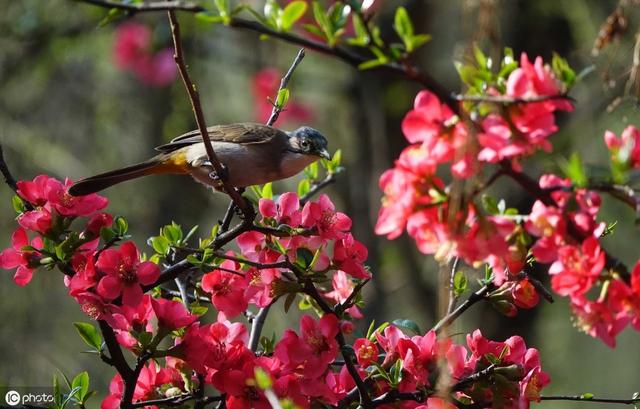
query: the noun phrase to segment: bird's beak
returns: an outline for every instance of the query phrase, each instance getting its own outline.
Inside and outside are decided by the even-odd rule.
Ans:
[[[331,154],[325,149],[323,149],[323,150],[319,152],[318,156],[327,160],[331,160]]]

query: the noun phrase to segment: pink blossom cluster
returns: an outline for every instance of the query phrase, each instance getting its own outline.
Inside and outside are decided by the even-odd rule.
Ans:
[[[540,187],[549,190],[557,206],[548,206],[539,201],[535,202],[525,227],[529,233],[538,238],[531,249],[533,254],[539,262],[551,264],[549,270],[553,290],[561,295],[570,297],[572,309],[575,315],[578,327],[593,336],[600,338],[609,346],[615,346],[615,337],[630,323],[640,331],[640,269],[636,266],[629,278],[612,273],[606,269],[606,254],[599,241],[606,227],[604,223],[596,221],[596,217],[600,207],[601,199],[597,193],[586,189],[572,189],[570,180],[551,175],[543,175],[540,179]],[[602,291],[594,302],[589,297],[589,291],[601,285]],[[576,240],[576,235],[583,240]]]
[[[114,64],[121,70],[131,71],[139,81],[149,86],[160,87],[171,84],[177,76],[177,68],[173,56],[173,50],[167,47],[155,52],[152,49],[152,32],[147,26],[136,22],[128,22],[122,24],[117,28],[113,48],[113,56]]]
[[[635,169],[640,167],[640,130],[632,125],[628,125],[618,138],[612,131],[607,130],[604,135],[604,139],[607,146],[611,153],[611,158],[614,163],[620,164],[629,169]]]
[[[112,223],[112,217],[107,214],[98,212],[107,206],[108,202],[106,198],[93,194],[80,197],[73,197],[67,192],[72,183],[68,180],[62,182],[44,175],[38,175],[31,181],[21,181],[17,183],[19,197],[29,203],[33,209],[22,212],[17,219],[20,227],[12,234],[12,246],[0,252],[0,268],[11,269],[17,268],[14,280],[18,285],[27,285],[31,280],[35,269],[41,265],[41,260],[47,256],[43,250],[43,237],[53,239],[60,236],[77,217],[90,217],[77,239],[88,246],[97,245],[97,240],[101,227],[108,226]],[[29,231],[39,235],[30,240],[28,236]]]

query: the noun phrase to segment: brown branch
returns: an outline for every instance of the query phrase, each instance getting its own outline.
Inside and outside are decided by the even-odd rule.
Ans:
[[[461,315],[474,304],[484,299],[487,295],[493,288],[493,284],[486,284],[478,290],[470,295],[468,299],[461,304],[454,310],[441,319],[432,329],[434,332],[438,333],[449,326]]]
[[[266,35],[308,49],[333,56],[355,67],[371,59],[371,57],[358,54],[346,48],[338,46],[332,47],[324,43],[284,32],[278,32],[255,21],[238,18],[232,18],[228,25],[232,27],[244,29]],[[459,105],[448,90],[427,73],[422,72],[416,67],[407,63],[390,62],[379,66],[373,69],[387,71],[404,76],[410,80],[418,83],[435,94],[457,114],[460,110]],[[113,1],[101,0],[76,0],[107,8],[123,9],[132,12],[149,12],[171,10],[180,10],[195,13],[205,11],[202,7],[194,5],[167,1],[136,4],[125,4]],[[174,4],[178,7],[170,7]]]
[[[578,395],[574,396],[541,396],[540,399],[542,401],[579,401],[583,402],[604,403],[618,404],[635,405],[640,402],[640,397],[629,399],[618,399],[600,398],[592,397],[585,395]]]
[[[4,178],[6,184],[14,191],[17,196],[18,194],[18,189],[17,182],[10,171],[5,161],[3,147],[0,143],[0,171]],[[33,205],[26,200],[22,199],[26,209],[29,210],[34,210]]]
[[[188,93],[199,131],[202,137],[209,160],[216,173],[219,177],[221,186],[243,213],[245,217],[253,219],[255,215],[252,208],[235,188],[235,187],[229,184],[227,178],[224,176],[225,170],[216,155],[211,142],[205,121],[204,116],[199,97],[199,93],[189,74],[185,61],[180,34],[180,27],[174,9],[170,9],[168,13],[175,50],[174,59],[177,65],[183,81]]]
[[[288,70],[284,77],[282,77],[278,91],[276,95],[276,101],[277,97],[282,90],[287,88],[289,82],[295,70],[305,56],[305,51],[303,47],[297,54],[292,64]],[[284,110],[284,106],[280,106],[279,107],[277,103],[273,103],[273,107],[272,112],[266,124],[266,125],[271,126],[276,122],[279,117],[280,113]]]
[[[531,97],[518,98],[501,95],[475,95],[453,94],[452,97],[454,100],[463,102],[466,101],[471,102],[500,104],[503,105],[524,104],[529,103],[542,102],[552,100],[564,100],[575,101],[575,99],[567,95],[562,94],[550,95],[542,95]]]
[[[300,198],[300,203],[302,207],[305,204],[316,194],[323,189],[332,184],[336,182],[336,173],[328,173],[324,179],[316,183],[313,183],[310,189],[305,195]]]

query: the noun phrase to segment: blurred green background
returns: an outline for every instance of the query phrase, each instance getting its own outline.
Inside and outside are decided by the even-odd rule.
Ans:
[[[195,127],[183,84],[178,80],[166,87],[154,88],[143,85],[134,76],[115,67],[112,59],[115,24],[97,27],[106,10],[68,0],[3,1],[0,16],[0,138],[9,166],[17,179],[29,179],[41,173],[74,179],[148,158],[153,147]],[[495,58],[505,46],[549,59],[554,50],[566,57],[578,72],[592,66],[594,70],[575,87],[576,111],[560,117],[561,131],[552,137],[555,147],[553,154],[537,155],[526,166],[535,177],[543,171],[558,171],[558,162],[577,150],[588,164],[607,166],[607,152],[601,136],[606,128],[618,133],[629,123],[640,124],[634,98],[621,97],[612,113],[606,110],[622,93],[632,62],[637,10],[630,7],[630,31],[595,59],[590,52],[600,26],[619,2],[598,0],[500,0],[410,1],[381,0],[376,19],[389,39],[395,6],[406,5],[418,31],[432,34],[434,39],[417,53],[415,62],[451,90],[461,89],[452,61],[463,60],[474,42]],[[328,135],[330,150],[342,149],[347,170],[328,191],[339,208],[353,217],[355,236],[368,245],[374,279],[365,292],[367,320],[413,319],[425,330],[437,321],[438,267],[431,258],[420,255],[406,237],[391,242],[372,235],[381,196],[376,181],[406,144],[398,126],[420,87],[402,78],[381,72],[359,72],[339,61],[310,51],[291,81],[292,100],[312,108],[314,117],[308,124]],[[58,370],[71,376],[85,369],[90,372],[93,387],[104,393],[114,371],[91,355],[81,353],[86,348],[73,329],[72,322],[88,320],[66,293],[59,272],[38,271],[32,283],[22,289],[13,284],[11,271],[0,274],[0,386],[47,386]],[[479,327],[486,336],[499,339],[518,333],[540,350],[544,368],[553,379],[545,394],[577,394],[588,392],[608,397],[629,397],[640,388],[639,333],[628,330],[618,337],[618,348],[612,349],[573,328],[566,301],[556,296],[556,301],[508,320],[484,305],[475,306],[450,331],[460,335]],[[266,66],[286,70],[298,48],[272,39],[262,42],[256,34],[197,22],[191,14],[181,14],[187,56],[193,79],[198,84],[208,124],[254,120],[253,76]],[[172,220],[187,228],[196,224],[207,230],[222,216],[227,200],[180,176],[157,176],[122,184],[107,191],[111,212],[129,218],[132,235],[141,248],[149,251],[144,239]],[[631,211],[606,197],[602,219],[607,221],[620,220],[616,233],[606,241],[607,249],[630,264],[636,261],[640,242]],[[0,244],[6,248],[15,225],[8,187],[0,187]],[[171,43],[165,14],[158,13],[132,17],[152,28],[154,44],[163,48]],[[532,203],[518,187],[503,179],[492,190],[507,199],[510,205],[526,211]],[[295,314],[285,316],[281,306],[275,306],[268,322],[267,335],[297,321]],[[550,401],[541,407],[578,408],[586,405]],[[295,189],[296,179],[278,184],[278,192]],[[279,126],[290,130],[302,124],[279,121]]]

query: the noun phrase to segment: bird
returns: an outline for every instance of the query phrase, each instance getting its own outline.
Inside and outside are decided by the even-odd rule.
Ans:
[[[146,161],[83,179],[72,185],[69,190],[70,196],[82,196],[97,192],[122,182],[153,174],[190,174],[196,181],[220,191],[222,177],[230,185],[239,188],[262,184],[291,177],[320,158],[331,159],[327,146],[327,139],[317,130],[306,126],[287,132],[271,126],[255,123],[235,123],[212,126],[207,129],[214,151],[224,170],[223,175],[217,175],[210,161],[200,132],[195,130],[176,137],[168,143],[154,148],[161,153]]]

